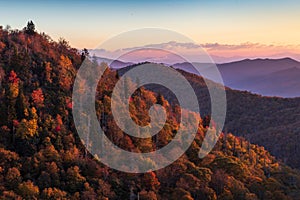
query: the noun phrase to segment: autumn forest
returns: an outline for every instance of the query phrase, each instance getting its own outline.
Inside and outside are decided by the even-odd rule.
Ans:
[[[288,113],[299,109],[299,99],[270,98],[226,88],[228,99],[228,115],[224,129],[212,151],[202,159],[197,156],[211,120],[207,94],[202,77],[179,70],[197,90],[198,98],[203,102],[199,124],[195,139],[185,154],[172,164],[160,170],[144,173],[126,173],[112,169],[100,162],[86,150],[76,131],[72,114],[72,88],[77,71],[86,58],[90,57],[93,64],[98,65],[86,49],[82,51],[71,47],[67,40],[61,39],[57,42],[45,33],[38,33],[33,22],[29,22],[22,30],[0,27],[0,163],[0,199],[94,199],[107,200],[128,199],[155,200],[159,199],[208,200],[269,200],[300,199],[300,161],[298,157],[300,149],[296,145],[300,140],[294,129],[298,116]],[[105,75],[100,81],[97,90],[95,106],[100,125],[105,128],[107,137],[115,144],[128,151],[139,152],[151,152],[168,144],[175,137],[180,115],[192,116],[194,112],[186,110],[181,111],[179,105],[165,89],[152,86],[140,87],[130,98],[130,111],[132,119],[138,124],[147,124],[149,120],[148,109],[157,102],[166,109],[168,116],[166,123],[157,136],[144,139],[129,136],[116,126],[110,108],[111,96],[114,86],[125,71],[136,66],[130,66],[121,70],[106,68]],[[127,88],[136,84],[136,80],[126,80]],[[287,111],[285,115],[279,115],[278,107]],[[277,113],[266,118],[262,111],[269,113]],[[271,145],[275,140],[278,146]],[[284,145],[290,139],[289,146]],[[187,130],[190,124],[185,124]]]

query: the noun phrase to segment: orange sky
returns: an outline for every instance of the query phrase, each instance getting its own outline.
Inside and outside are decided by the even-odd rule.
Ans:
[[[61,36],[70,42],[71,46],[80,49],[85,48],[94,49],[100,44],[113,36],[128,31],[148,27],[153,27],[167,29],[180,33],[190,38],[198,44],[221,44],[221,46],[206,49],[213,55],[230,57],[237,56],[246,57],[282,55],[290,54],[292,56],[299,53],[300,37],[300,3],[296,0],[289,0],[281,1],[277,0],[269,1],[216,0],[209,1],[191,0],[184,1],[170,0],[139,1],[135,0],[123,1],[119,0],[105,1],[60,1],[56,0],[39,2],[34,0],[25,1],[17,0],[1,1],[0,25],[21,29],[25,26],[28,20],[34,20],[38,31],[48,33],[56,42]],[[147,39],[148,44],[166,43],[170,40],[156,41],[154,37]],[[123,41],[123,46],[130,46],[133,41]],[[227,46],[234,45],[237,49],[223,49]],[[247,43],[256,45],[248,47]]]

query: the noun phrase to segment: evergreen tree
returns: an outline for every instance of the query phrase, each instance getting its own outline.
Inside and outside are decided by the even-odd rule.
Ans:
[[[33,35],[35,32],[35,23],[34,25],[33,21],[29,21],[27,24],[27,25],[24,29],[26,34],[31,35]]]

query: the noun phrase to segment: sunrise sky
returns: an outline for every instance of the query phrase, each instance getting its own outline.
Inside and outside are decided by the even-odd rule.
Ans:
[[[62,37],[69,41],[72,46],[78,48],[87,48],[92,49],[96,47],[102,42],[115,35],[129,30],[147,27],[153,27],[169,29],[184,34],[199,44],[219,44],[213,47],[213,52],[219,56],[237,56],[238,52],[244,57],[252,54],[255,45],[255,56],[263,56],[285,54],[299,54],[300,34],[300,2],[295,0],[277,1],[262,1],[256,0],[250,1],[228,0],[209,1],[197,0],[182,1],[176,0],[154,1],[138,1],[132,0],[128,1],[114,0],[105,2],[101,1],[81,1],[77,0],[61,1],[32,1],[0,1],[0,24],[4,26],[9,25],[13,28],[23,28],[28,20],[33,20],[39,31],[46,32],[55,40]],[[229,51],[224,48],[232,46],[239,50]]]

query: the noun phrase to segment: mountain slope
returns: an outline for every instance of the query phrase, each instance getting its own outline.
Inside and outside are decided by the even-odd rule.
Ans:
[[[300,90],[298,89],[300,85],[300,79],[293,73],[299,74],[296,69],[300,69],[300,63],[292,59],[288,58],[284,58],[280,59],[256,59],[252,60],[248,59],[234,62],[230,63],[220,64],[216,64],[222,76],[225,85],[231,88],[241,90],[245,90],[267,96],[294,97],[300,96]],[[186,71],[192,73],[198,74],[189,63],[179,63],[174,65],[175,68],[181,69]],[[209,72],[209,65],[205,64],[197,63],[192,64],[203,69]],[[267,78],[266,82],[262,81]],[[277,76],[280,74],[282,76]]]
[[[178,160],[166,168],[153,172],[141,174],[133,174],[125,173],[111,169],[99,162],[85,150],[78,136],[73,122],[71,94],[74,77],[82,61],[80,54],[69,46],[63,41],[57,43],[53,41],[46,35],[33,32],[29,34],[22,31],[7,31],[0,28],[0,73],[1,77],[0,108],[0,199],[137,199],[137,195],[141,199],[263,199],[295,199],[299,196],[300,180],[300,173],[279,162],[262,147],[251,144],[242,138],[235,137],[231,134],[222,134],[215,148],[207,157],[202,160],[198,158],[198,151],[208,127],[199,118],[199,128],[195,140],[188,151]],[[142,88],[132,96],[131,115],[137,124],[145,124],[149,121],[148,110],[153,103],[160,102],[171,114],[165,126],[156,139],[150,138],[143,140],[129,136],[120,130],[114,122],[110,108],[111,92],[118,79],[116,72],[108,69],[99,84],[95,106],[102,127],[107,127],[106,135],[117,145],[129,151],[140,152],[153,151],[168,143],[176,133],[178,109],[162,97],[146,89]],[[192,114],[192,111],[182,111],[186,114]],[[128,86],[135,83],[129,81]],[[199,77],[192,76],[196,81]]]
[[[300,95],[300,79],[299,81],[300,73],[300,68],[294,67],[286,69],[285,69],[268,74],[264,75],[262,75],[247,79],[239,81],[238,83],[232,83],[234,84],[238,84],[240,88],[247,88],[247,90],[257,93],[266,95],[267,96],[275,96],[279,94],[281,95],[279,96],[290,97],[299,97]]]
[[[272,154],[281,159],[291,166],[299,168],[300,166],[300,160],[298,156],[300,152],[300,148],[298,148],[300,130],[298,129],[300,120],[300,98],[292,98],[266,97],[246,92],[226,88],[227,104],[227,110],[224,130],[245,137],[252,142],[266,147]],[[178,71],[186,77],[194,89],[200,103],[200,108],[201,116],[210,115],[210,97],[209,92],[203,78],[194,74],[178,69]],[[173,93],[166,88],[158,85],[148,85],[146,88],[161,94],[170,102],[177,103],[177,101]],[[120,76],[132,67],[128,67],[123,69],[119,70]],[[276,145],[272,142],[276,141]]]

